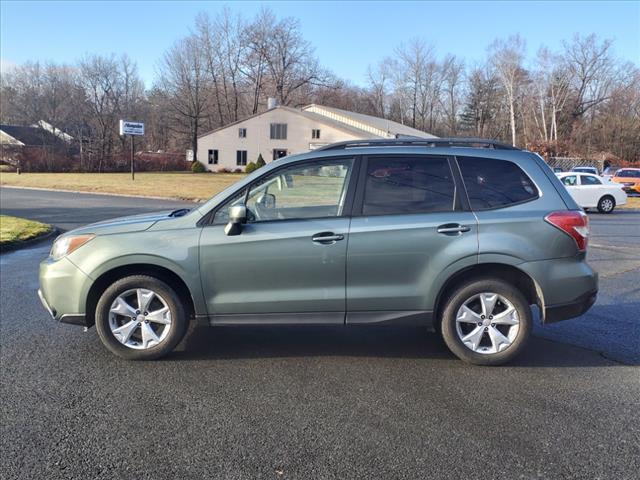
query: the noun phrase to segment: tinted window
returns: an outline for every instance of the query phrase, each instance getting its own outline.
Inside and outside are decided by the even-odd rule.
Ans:
[[[466,187],[472,209],[483,209],[500,207],[527,201],[538,197],[537,189],[529,177],[513,162],[501,160],[470,157],[458,157],[458,161]]]
[[[633,178],[640,177],[640,171],[628,170],[621,170],[616,173],[617,178],[618,177],[622,177]]]
[[[574,175],[570,175],[572,176],[566,176],[561,179],[562,183],[566,186],[576,186],[577,184],[577,177]]]
[[[363,215],[402,214],[428,212],[451,211],[454,205],[455,189],[450,167],[446,158],[409,157],[375,158],[368,159],[363,207]]]
[[[601,181],[597,178],[592,176],[583,175],[582,177],[581,175],[581,184],[584,185],[602,185]]]

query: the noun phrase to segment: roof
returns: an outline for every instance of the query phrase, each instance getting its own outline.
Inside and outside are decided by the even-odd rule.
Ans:
[[[40,128],[46,130],[55,135],[64,141],[68,143],[73,141],[73,137],[63,131],[43,120],[40,121],[33,125],[32,126],[36,128]]]
[[[29,146],[58,145],[64,142],[59,137],[52,133],[41,128],[28,126],[0,125],[0,131],[4,134],[1,136],[2,144],[16,145],[21,146]]]
[[[391,120],[373,116],[315,104],[303,107],[302,111],[315,113],[329,118],[337,123],[348,124],[362,131],[363,130],[368,133],[372,133],[381,138],[389,138],[397,136],[415,136],[425,138],[435,138],[435,136],[414,128],[399,123]]]
[[[197,137],[200,138],[236,125],[278,109],[297,114],[317,122],[346,132],[353,135],[365,138],[393,138],[397,136],[407,136],[427,138],[436,138],[435,136],[390,120],[380,118],[316,104],[312,104],[300,109],[284,106],[279,106],[250,116],[202,134]]]

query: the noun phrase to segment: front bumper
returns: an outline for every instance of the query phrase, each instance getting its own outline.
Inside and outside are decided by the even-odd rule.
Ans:
[[[596,301],[598,292],[596,290],[582,295],[571,302],[557,305],[546,306],[544,315],[545,323],[552,323],[577,317],[587,312]]]
[[[55,261],[49,258],[41,262],[39,275],[40,287],[37,292],[43,306],[53,319],[65,323],[86,326],[85,312],[86,300],[86,293],[91,283],[91,279],[79,269],[72,262],[65,258]]]
[[[54,320],[60,321],[61,323],[65,323],[82,326],[86,326],[85,315],[83,314],[65,314],[57,315],[57,313],[47,302],[40,288],[37,293],[41,302],[43,306]]]

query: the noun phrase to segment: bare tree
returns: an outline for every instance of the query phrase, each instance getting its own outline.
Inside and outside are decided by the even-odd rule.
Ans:
[[[205,60],[202,53],[201,44],[196,36],[192,35],[176,42],[165,54],[159,68],[159,76],[160,86],[166,93],[169,105],[176,117],[177,123],[175,128],[178,133],[189,135],[190,146],[194,153],[194,158],[197,158],[197,141],[200,130],[200,124],[206,114],[206,110],[208,106],[210,86],[207,84]]]
[[[461,102],[461,90],[464,77],[464,62],[451,55],[447,55],[444,60],[442,66],[443,90],[444,95],[442,101],[448,133],[454,136],[458,134],[458,124],[459,110]]]
[[[509,110],[509,120],[512,143],[515,147],[517,138],[516,133],[516,101],[519,94],[519,90],[523,77],[523,63],[525,55],[525,41],[518,35],[509,37],[507,40],[497,40],[493,42],[489,48],[491,62],[504,89],[507,103]]]
[[[611,40],[605,40],[599,43],[595,33],[583,38],[577,33],[571,43],[565,43],[565,56],[568,68],[571,74],[571,85],[574,90],[574,105],[572,115],[577,118],[584,115],[587,111],[608,99],[612,84],[612,77],[610,73],[613,66],[613,61],[610,54]]]

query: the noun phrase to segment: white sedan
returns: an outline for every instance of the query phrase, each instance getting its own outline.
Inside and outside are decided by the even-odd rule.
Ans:
[[[584,209],[591,208],[597,208],[600,213],[611,213],[617,205],[624,205],[627,201],[627,195],[623,190],[621,185],[609,182],[603,182],[601,177],[592,174],[572,172],[564,172],[557,175],[575,201]]]

